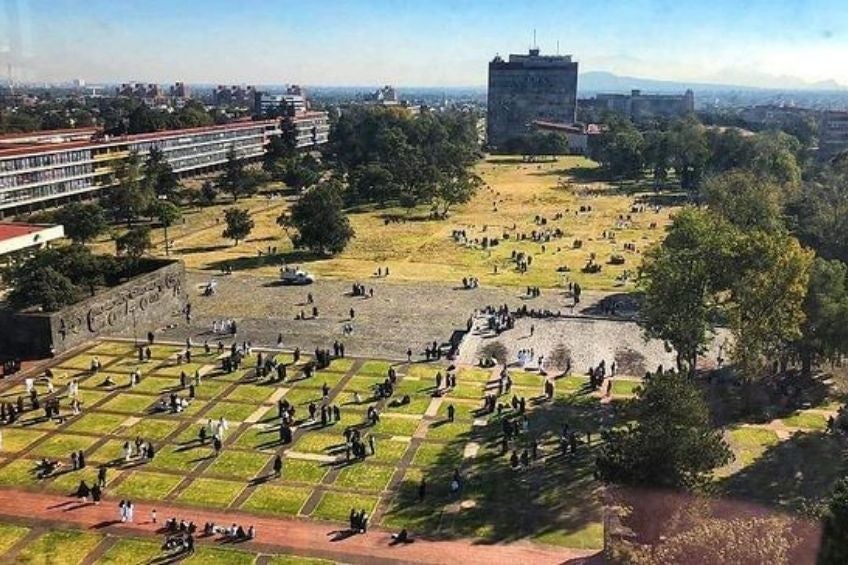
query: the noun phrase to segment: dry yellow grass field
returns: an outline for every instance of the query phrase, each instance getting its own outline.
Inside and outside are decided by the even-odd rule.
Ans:
[[[355,280],[366,280],[380,267],[389,266],[392,281],[458,281],[467,276],[477,277],[482,285],[495,285],[552,287],[576,280],[586,289],[611,290],[629,286],[619,280],[625,271],[635,274],[644,250],[662,237],[673,207],[647,208],[645,212],[630,214],[637,197],[651,195],[622,189],[605,182],[582,180],[590,176],[595,163],[581,157],[563,157],[544,163],[523,163],[520,158],[489,157],[476,166],[486,185],[468,204],[452,209],[448,220],[427,220],[427,209],[408,211],[400,208],[370,209],[349,214],[357,236],[339,256],[323,259],[305,258],[305,254],[293,253],[291,241],[275,221],[287,204],[258,196],[237,204],[252,209],[256,226],[247,241],[236,246],[222,237],[223,223],[215,223],[226,206],[217,206],[189,216],[187,222],[171,232],[176,241],[173,255],[184,260],[191,270],[215,270],[228,261],[235,269],[265,275],[277,274],[279,263],[264,256],[269,246],[321,277]],[[540,243],[516,240],[520,233],[560,228],[565,235],[546,243],[544,253]],[[533,256],[527,273],[518,272],[511,258],[513,250]],[[602,272],[592,274],[580,272],[594,252]],[[472,241],[486,237],[500,239],[499,245],[486,249]],[[451,235],[454,230],[464,229],[471,243],[456,243]],[[624,265],[607,264],[613,253],[625,257]],[[407,217],[409,221],[385,223],[386,216]],[[535,216],[548,218],[545,226],[535,224]],[[584,241],[581,249],[573,249],[574,240]],[[625,251],[625,242],[635,245],[635,251]],[[591,206],[591,212],[579,212],[580,206]],[[160,256],[164,251],[160,243],[155,251]],[[570,272],[557,272],[558,267],[567,267]],[[553,220],[556,213],[562,213],[562,219]]]

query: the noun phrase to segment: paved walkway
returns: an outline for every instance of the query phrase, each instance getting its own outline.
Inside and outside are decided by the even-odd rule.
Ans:
[[[255,542],[239,544],[239,548],[259,552],[282,552],[340,560],[351,563],[405,562],[410,563],[436,563],[461,562],[465,564],[528,563],[578,563],[601,562],[597,552],[588,550],[560,549],[524,541],[501,544],[486,544],[469,540],[444,541],[416,538],[413,543],[392,546],[389,532],[372,528],[368,534],[338,539],[336,527],[321,522],[258,517],[240,513],[202,510],[155,504],[160,522],[172,516],[193,521],[201,525],[208,521],[223,524],[237,523],[255,526],[258,534]],[[159,526],[148,522],[152,505],[143,503],[136,504],[137,523],[125,524],[117,520],[117,502],[105,499],[101,505],[81,504],[74,498],[0,488],[0,516],[17,521],[59,521],[75,527],[120,535],[154,536]],[[208,538],[199,543],[216,543]]]

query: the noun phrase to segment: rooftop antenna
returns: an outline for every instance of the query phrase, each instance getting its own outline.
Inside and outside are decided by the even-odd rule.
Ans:
[[[556,55],[559,56],[560,54],[560,44],[559,40],[557,40],[556,45]]]
[[[538,46],[536,36],[536,30],[534,27],[533,34],[533,47],[534,49],[538,49]]]

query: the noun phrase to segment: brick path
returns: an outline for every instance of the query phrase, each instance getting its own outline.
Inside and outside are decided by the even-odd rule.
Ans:
[[[191,509],[155,504],[161,522],[171,516],[194,521],[201,525],[208,521],[227,525],[234,522],[246,525],[253,524],[257,530],[257,541],[238,545],[243,549],[259,552],[283,552],[341,560],[352,563],[406,562],[411,563],[443,563],[452,562],[493,564],[498,563],[601,563],[596,551],[551,548],[527,542],[501,543],[483,543],[472,540],[440,540],[417,538],[411,544],[391,546],[390,532],[372,528],[367,535],[358,535],[339,540],[335,538],[336,526],[321,522],[258,517],[242,513]],[[136,508],[137,523],[125,524],[117,520],[117,506],[114,500],[106,500],[100,505],[79,505],[75,499],[47,494],[5,489],[0,489],[0,516],[16,521],[56,521],[75,527],[119,535],[154,536],[159,526],[148,522],[152,504],[138,503]],[[207,538],[200,543],[216,543]]]

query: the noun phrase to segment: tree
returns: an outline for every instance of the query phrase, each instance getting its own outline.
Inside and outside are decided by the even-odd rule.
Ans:
[[[817,258],[812,266],[803,307],[805,315],[800,338],[795,345],[795,349],[801,359],[803,373],[808,375],[814,362],[819,359],[836,359],[848,353],[848,325],[844,324],[848,316],[848,266],[840,261]]]
[[[150,235],[150,228],[146,226],[137,226],[131,228],[125,233],[116,239],[116,244],[117,252],[127,256],[134,260],[138,260],[146,252],[152,247]]]
[[[239,158],[233,145],[231,145],[226,154],[226,162],[224,168],[224,172],[219,181],[220,189],[224,192],[228,193],[233,197],[233,201],[236,202],[240,196],[250,192],[249,181],[248,176],[245,170],[243,161]]]
[[[105,213],[102,207],[95,203],[70,203],[63,207],[57,214],[57,221],[63,225],[66,236],[76,243],[86,243],[93,240],[106,231],[108,224]]]
[[[704,200],[711,210],[721,215],[734,225],[742,230],[757,229],[772,231],[779,229],[783,224],[782,211],[782,196],[779,186],[767,178],[758,177],[754,173],[736,169],[721,174],[708,180],[704,186]]]
[[[711,426],[708,407],[695,381],[682,378],[674,372],[663,372],[652,375],[638,391],[633,406],[636,415],[635,424],[608,432],[597,460],[598,472],[605,481],[635,486],[700,490],[708,486],[712,470],[730,461],[732,454],[720,431]]]
[[[772,233],[761,230],[740,233],[736,239],[734,256],[732,262],[734,274],[729,285],[729,298],[724,309],[733,336],[732,359],[743,376],[750,378],[757,374],[766,358],[786,360],[785,355],[792,344],[800,338],[804,315],[803,304],[806,293],[813,253],[802,248],[796,239],[781,231]]]
[[[822,534],[822,542],[819,550],[818,561],[819,565],[837,565],[848,563],[848,537],[846,533],[848,529],[848,477],[844,477],[837,482],[832,493],[824,523]]]
[[[179,184],[178,180],[172,169],[171,165],[166,160],[162,151],[156,147],[150,149],[144,165],[144,173],[145,181],[149,183],[154,193],[158,196],[172,199],[176,197]]]
[[[162,225],[164,233],[165,250],[166,256],[170,254],[170,244],[167,231],[169,227],[181,219],[182,215],[180,208],[171,202],[162,200],[157,200],[151,208],[150,212],[159,222]]]
[[[508,350],[502,343],[498,341],[488,343],[481,348],[480,352],[483,357],[491,358],[500,364],[506,366],[508,359]]]
[[[441,217],[446,217],[451,206],[458,204],[463,204],[467,203],[483,184],[482,180],[476,175],[464,171],[457,175],[444,179],[436,185],[434,193],[434,208]]]
[[[280,217],[277,222],[285,228],[293,228],[297,232],[292,238],[294,246],[300,248],[306,248],[316,253],[325,254],[335,254],[342,251],[354,234],[349,222],[342,209],[341,188],[337,182],[331,181],[318,185],[306,191],[292,207],[290,215]]]
[[[669,138],[666,132],[655,130],[645,132],[644,137],[645,141],[644,152],[645,163],[651,170],[654,183],[654,189],[658,190],[661,184],[666,181],[670,164],[670,159]]]
[[[142,180],[140,161],[137,153],[133,152],[126,159],[120,160],[115,167],[114,184],[109,190],[108,201],[116,216],[125,220],[128,226],[143,213],[147,211],[154,200],[155,195],[150,184]]]
[[[641,325],[647,337],[660,339],[676,351],[678,371],[688,370],[690,375],[694,375],[698,357],[702,354],[712,335],[714,320],[720,309],[717,295],[726,285],[723,279],[731,254],[732,240],[729,228],[724,221],[703,210],[688,207],[676,215],[664,241],[648,250],[643,258],[638,284],[643,296]]]
[[[246,239],[256,224],[246,209],[230,208],[225,211],[225,217],[226,227],[222,235],[226,238],[233,239],[236,246],[240,241]]]
[[[609,122],[606,129],[599,137],[597,148],[593,151],[594,157],[609,174],[615,177],[628,178],[637,178],[641,176],[644,163],[643,151],[644,147],[644,140],[641,134],[630,121],[619,117],[614,117]]]
[[[67,305],[77,302],[82,296],[81,292],[68,277],[48,265],[37,269],[23,269],[9,279],[13,287],[5,299],[12,308],[20,310],[32,307],[39,306],[46,311],[56,311]]]
[[[200,191],[199,197],[201,202],[205,204],[210,205],[216,201],[217,197],[217,190],[215,185],[211,180],[206,180],[202,185]]]
[[[349,179],[349,190],[345,193],[350,203],[367,202],[375,202],[384,207],[388,200],[397,196],[397,188],[391,174],[384,166],[377,164],[358,165],[351,173]]]
[[[681,186],[684,190],[694,191],[698,190],[709,154],[704,127],[693,117],[689,116],[673,123],[669,130],[669,145],[672,162],[675,170],[680,178]]]

